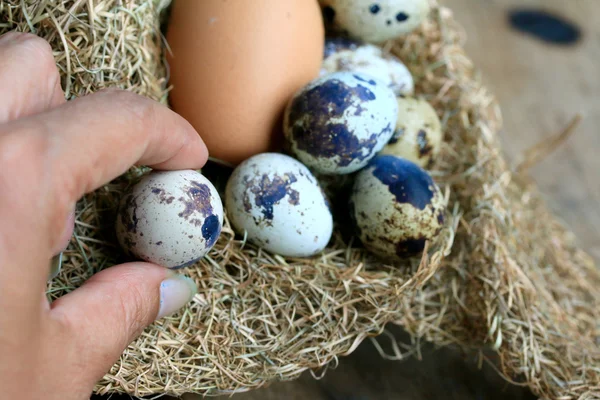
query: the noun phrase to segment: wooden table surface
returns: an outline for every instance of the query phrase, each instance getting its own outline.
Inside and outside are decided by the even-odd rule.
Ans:
[[[507,160],[515,162],[526,149],[560,132],[578,112],[584,118],[577,131],[563,146],[530,171],[554,210],[576,234],[583,248],[600,261],[600,160],[597,156],[600,151],[600,0],[441,0],[451,9],[468,34],[466,49],[491,90],[496,94],[503,111],[504,129],[501,135]],[[265,389],[233,396],[233,400],[284,399],[341,400],[393,399],[398,400],[451,399],[463,400],[486,399],[534,399],[526,389],[508,386],[489,369],[479,370],[456,351],[427,349],[423,360],[389,361],[381,359],[371,342],[366,341],[350,356],[341,360],[338,368],[327,373],[323,379],[317,381],[307,372],[298,381],[277,383]],[[507,22],[507,12],[517,6],[541,8],[561,15],[576,23],[584,32],[579,44],[569,47],[552,46],[513,30]]]
[[[600,261],[600,158],[595,157],[600,149],[600,0],[441,0],[454,10],[455,16],[464,26],[468,34],[467,51],[484,76],[485,80],[502,105],[505,129],[501,134],[506,155],[510,161],[515,161],[527,148],[560,132],[577,113],[582,113],[584,118],[576,134],[556,152],[530,171],[555,211],[577,235],[583,248]],[[529,399],[534,398],[526,389],[508,386],[489,369],[479,370],[455,350],[426,348],[423,360],[387,361],[380,357],[370,341],[366,341],[352,355],[341,360],[337,369],[329,371],[323,379],[317,381],[307,373],[297,381],[276,383],[265,389],[233,396],[233,400],[274,399],[349,400],[386,399],[403,400],[442,399]],[[517,6],[541,8],[569,18],[583,29],[583,37],[580,43],[571,47],[552,46],[512,30],[507,22],[507,11]],[[184,396],[186,400],[196,399],[196,396]],[[397,328],[394,333],[403,335]]]

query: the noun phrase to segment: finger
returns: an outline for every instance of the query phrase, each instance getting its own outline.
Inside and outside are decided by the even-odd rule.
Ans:
[[[50,238],[40,236],[49,230],[48,220],[41,217],[41,212],[46,206],[48,189],[40,178],[39,170],[43,170],[45,163],[43,159],[31,156],[33,152],[41,152],[41,149],[35,149],[32,144],[14,135],[0,134],[0,288],[0,310],[14,310],[16,314],[21,315],[25,318],[33,318],[32,310],[39,309],[44,288],[50,259]],[[28,312],[19,312],[15,310],[27,308]],[[0,327],[12,326],[3,324],[0,316]],[[46,269],[44,274],[40,274],[40,267]],[[17,324],[13,324],[18,330],[23,328]]]
[[[159,103],[126,91],[108,90],[74,100],[47,112],[7,124],[2,129],[11,133],[0,137],[0,142],[18,139],[28,144],[22,146],[32,150],[27,159],[37,162],[38,181],[43,183],[49,192],[37,194],[44,199],[45,209],[36,218],[50,221],[47,230],[41,232],[43,238],[53,238],[49,246],[53,250],[61,246],[58,238],[68,217],[78,199],[84,194],[94,190],[123,173],[134,164],[149,165],[159,169],[184,169],[201,168],[206,162],[208,155],[206,147],[200,137],[187,121]]]
[[[59,71],[56,66],[50,45],[40,37],[30,34],[14,32],[10,32],[0,36],[0,87],[2,91],[0,98],[0,123],[42,112],[65,102],[64,94],[61,87]]]
[[[86,354],[81,354],[82,359],[86,359],[92,370],[91,379],[99,379],[114,363],[130,343],[154,320],[171,314],[187,304],[197,292],[196,286],[192,280],[165,268],[145,263],[129,263],[107,269],[94,276],[81,287],[54,302],[50,311],[51,320],[67,328],[68,333],[64,341],[78,347],[85,349]]]
[[[75,100],[23,123],[41,123],[45,130],[51,132],[40,133],[51,140],[49,165],[55,175],[67,180],[59,182],[62,188],[70,192],[72,200],[76,200],[84,194],[92,191],[123,173],[134,164],[147,165],[160,169],[184,169],[201,168],[206,162],[208,155],[206,147],[197,133],[186,120],[159,103],[129,92],[116,90],[107,90]]]

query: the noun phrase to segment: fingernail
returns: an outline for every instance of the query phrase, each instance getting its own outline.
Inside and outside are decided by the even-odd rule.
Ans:
[[[198,292],[197,287],[194,281],[188,277],[183,275],[178,274],[162,281],[160,285],[160,306],[157,319],[170,315],[174,313],[186,305],[193,297]]]

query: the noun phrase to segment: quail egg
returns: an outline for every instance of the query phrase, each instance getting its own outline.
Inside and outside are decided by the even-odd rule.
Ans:
[[[383,154],[390,154],[405,158],[415,163],[424,168],[430,168],[438,154],[440,150],[443,137],[442,126],[436,112],[430,104],[425,100],[412,97],[400,97],[397,99],[398,105],[398,117],[394,134],[388,143],[381,152]]]
[[[444,224],[445,202],[440,190],[426,171],[410,161],[390,155],[379,155],[370,162],[368,167],[358,173],[350,199],[350,211],[358,236],[365,247],[375,254],[387,259],[399,259],[417,254],[423,250],[426,241],[434,238],[441,230]]]
[[[380,80],[386,84],[393,90],[396,95],[409,95],[413,93],[414,89],[414,83],[412,75],[407,68],[398,58],[391,54],[384,54],[380,47],[370,44],[342,37],[335,37],[326,39],[324,53],[324,60],[320,72],[321,76],[334,72],[341,71],[348,71],[361,72],[372,76]]]
[[[124,250],[137,258],[173,269],[188,266],[199,260],[214,246],[221,232],[223,220],[223,209],[221,200],[214,186],[201,173],[191,170],[150,172],[124,194],[120,206],[116,226],[117,239]]]
[[[247,235],[247,239],[256,245],[276,254],[292,257],[308,257],[320,252],[325,248],[331,237],[333,229],[333,219],[327,198],[313,175],[308,168],[292,157],[276,153],[264,153],[249,158],[235,169],[227,184],[225,201],[228,215],[233,227],[238,233]]]
[[[345,32],[351,37],[374,43],[380,43],[400,36],[409,33],[418,27],[426,18],[430,10],[429,1],[424,0],[319,0],[328,30]]]
[[[287,106],[284,118],[284,131],[288,148],[300,161],[317,172],[325,174],[345,174],[354,172],[365,166],[385,145],[392,136],[397,119],[397,103],[394,93],[388,86],[377,79],[363,73],[343,71],[333,73],[317,78],[295,94]]]

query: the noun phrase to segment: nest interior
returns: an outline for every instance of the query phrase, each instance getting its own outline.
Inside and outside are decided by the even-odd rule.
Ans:
[[[212,395],[255,389],[272,381],[294,379],[304,371],[321,369],[354,350],[364,338],[380,334],[388,322],[402,325],[412,336],[416,353],[421,339],[441,345],[457,344],[472,349],[492,348],[499,353],[498,371],[511,382],[528,385],[538,396],[556,399],[592,398],[600,393],[600,272],[589,257],[577,247],[575,239],[547,210],[538,191],[526,175],[514,173],[505,162],[496,136],[502,122],[496,101],[484,87],[461,46],[465,38],[449,10],[434,3],[430,18],[415,33],[385,45],[385,49],[401,57],[415,77],[416,93],[429,100],[442,119],[445,135],[443,147],[432,174],[446,194],[448,205],[447,224],[437,240],[429,244],[423,256],[394,266],[383,263],[359,247],[339,226],[329,247],[318,258],[292,259],[270,254],[236,237],[226,220],[221,239],[205,259],[182,272],[196,279],[200,292],[182,312],[154,323],[132,344],[94,389],[99,394],[123,392],[136,396],[193,393]],[[163,59],[167,47],[160,33],[161,16],[169,4],[168,0],[130,0],[0,1],[0,33],[13,29],[36,33],[51,42],[68,100],[114,85],[167,103],[168,69]],[[78,204],[75,232],[60,275],[47,286],[51,300],[79,287],[93,273],[123,260],[112,229],[120,194],[143,170],[134,170],[82,199]]]

